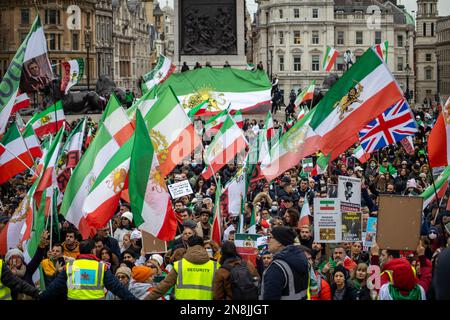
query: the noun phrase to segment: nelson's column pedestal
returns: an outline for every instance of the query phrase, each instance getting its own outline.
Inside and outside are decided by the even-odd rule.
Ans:
[[[244,0],[174,0],[174,12],[175,16],[174,27],[175,50],[174,55],[174,63],[180,66],[185,62],[192,68],[197,61],[204,67],[206,62],[209,61],[213,67],[222,67],[227,60],[231,66],[237,68],[244,68],[247,64],[245,53],[245,44],[244,17],[245,13]]]

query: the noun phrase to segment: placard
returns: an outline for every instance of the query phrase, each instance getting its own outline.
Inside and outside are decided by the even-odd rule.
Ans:
[[[167,252],[167,244],[166,242],[155,237],[151,234],[145,231],[141,230],[140,230],[142,234],[142,241],[143,247],[146,253],[146,254],[157,253],[163,253]]]
[[[361,179],[352,177],[342,176],[338,176],[338,197],[341,201],[341,211],[346,212],[359,212],[361,204]]]
[[[313,159],[311,158],[306,158],[302,160],[302,164],[303,172],[309,173],[312,172],[314,166],[313,163]]]
[[[338,185],[336,184],[331,184],[327,186],[327,194],[329,198],[337,198],[338,196]]]
[[[193,191],[190,184],[188,180],[184,180],[167,186],[171,195],[172,199],[176,199],[186,195],[192,194],[194,192]]]
[[[414,197],[410,196],[380,195],[379,200],[377,235],[377,244],[381,249],[400,250],[415,250],[419,242],[420,236],[422,217],[422,212],[423,198],[419,196]]]
[[[367,223],[366,233],[365,231],[363,234],[363,246],[368,248],[372,247],[376,240],[377,221],[377,217],[369,217]]]
[[[257,239],[262,236],[259,234],[236,233],[234,242],[236,247],[237,252],[241,255],[242,259],[246,261],[251,261],[256,267],[256,258],[258,254],[258,246]]]
[[[362,217],[361,212],[342,212],[342,242],[357,242],[361,241],[362,221]]]
[[[337,243],[342,241],[342,223],[340,207],[340,203],[339,199],[325,198],[314,198],[314,241],[321,243]]]

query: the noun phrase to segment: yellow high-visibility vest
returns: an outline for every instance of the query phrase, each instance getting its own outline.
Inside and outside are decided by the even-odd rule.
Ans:
[[[71,262],[68,264],[66,269],[67,277],[68,299],[79,300],[97,300],[104,299],[105,295],[103,282],[105,266],[103,263],[94,260],[80,259]]]
[[[10,289],[2,284],[1,279],[2,274],[3,260],[0,259],[0,300],[12,300],[11,293]]]
[[[216,271],[218,268],[218,262],[210,260],[202,265],[194,264],[183,258],[183,259],[174,264],[174,268],[178,275],[175,290],[175,300],[213,300],[213,285]]]

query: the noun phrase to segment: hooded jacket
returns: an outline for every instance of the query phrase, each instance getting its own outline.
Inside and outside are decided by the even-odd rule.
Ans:
[[[309,278],[308,262],[305,254],[298,246],[290,245],[285,247],[282,251],[274,255],[274,259],[272,262],[267,268],[263,274],[262,281],[262,285],[263,289],[261,293],[263,300],[280,300],[282,296],[289,296],[289,290],[288,286],[289,280],[285,274],[285,272],[273,261],[282,260],[288,264],[292,271],[294,278],[295,292],[298,293],[308,288],[308,276]]]
[[[63,251],[63,255],[69,257],[76,259],[79,254],[80,254],[79,247],[79,243],[76,239],[75,241],[75,245],[73,249],[69,249],[65,241],[62,243]]]
[[[145,300],[156,300],[164,295],[168,292],[170,288],[176,285],[178,275],[174,267],[170,272],[165,279],[160,282],[157,287],[154,288],[149,295],[145,297]],[[199,245],[188,248],[183,258],[190,262],[194,264],[201,265],[207,263],[210,259],[206,249]]]

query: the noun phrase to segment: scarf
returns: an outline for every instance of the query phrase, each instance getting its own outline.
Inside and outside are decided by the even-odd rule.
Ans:
[[[319,295],[321,288],[321,280],[320,276],[315,273],[311,265],[309,273],[310,274],[309,285],[310,295],[313,296]]]
[[[415,285],[415,286],[406,296],[401,293],[399,289],[395,287],[391,284],[388,285],[389,293],[393,300],[421,300],[421,291],[418,285]]]

